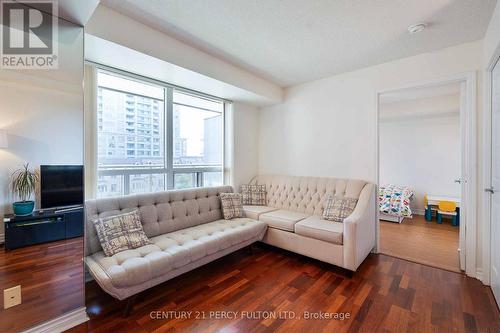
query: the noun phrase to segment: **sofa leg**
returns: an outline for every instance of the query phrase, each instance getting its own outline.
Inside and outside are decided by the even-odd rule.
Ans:
[[[254,249],[253,245],[254,247],[253,243],[248,246],[247,247],[248,253],[252,255],[254,254]]]
[[[133,309],[134,304],[137,297],[137,295],[134,295],[127,298],[126,303],[126,305],[123,312],[123,317],[128,317],[131,313]]]

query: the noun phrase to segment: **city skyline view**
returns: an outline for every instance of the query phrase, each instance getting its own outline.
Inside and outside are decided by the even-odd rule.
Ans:
[[[166,142],[168,133],[166,125],[165,90],[161,87],[127,79],[99,71],[97,93],[97,119],[98,139],[97,150],[99,175],[98,191],[103,197],[128,193],[140,193],[146,191],[157,191],[166,189],[167,182],[165,177],[168,161]],[[212,101],[174,90],[172,104],[172,167],[185,167],[222,166],[223,146],[223,126],[222,122],[223,103]],[[186,173],[176,173],[174,179],[174,187],[196,187],[201,182],[217,184],[222,183],[222,170],[218,172]],[[134,174],[123,174],[120,169],[135,170]],[[158,173],[145,172],[152,169],[158,169]]]

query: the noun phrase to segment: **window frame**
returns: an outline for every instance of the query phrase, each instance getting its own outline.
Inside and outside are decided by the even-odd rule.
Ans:
[[[95,183],[96,197],[100,197],[97,187],[100,176],[123,176],[123,195],[130,195],[130,179],[132,175],[147,174],[161,174],[165,175],[165,190],[170,190],[175,189],[174,175],[178,173],[194,173],[196,180],[196,187],[203,187],[203,178],[204,172],[221,172],[221,185],[226,185],[225,165],[226,157],[226,147],[225,143],[226,139],[226,113],[228,105],[232,102],[225,99],[168,83],[104,65],[91,62],[86,62],[96,68],[96,93],[99,87],[98,80],[99,73],[103,73],[115,76],[145,84],[153,85],[163,89],[164,93],[163,103],[164,123],[164,166],[114,167],[99,166],[98,151],[94,152],[96,160],[96,181]],[[220,165],[214,166],[176,166],[173,164],[174,140],[173,120],[174,116],[174,103],[173,98],[174,90],[211,101],[222,103],[221,119],[222,123],[222,159]],[[98,146],[98,131],[97,116],[95,118],[95,129],[96,143]],[[190,107],[202,110],[204,109],[196,106],[188,105]],[[98,109],[97,104],[94,111],[97,115]],[[123,93],[139,94],[117,90]],[[98,102],[97,92],[94,101]],[[113,89],[104,86],[103,89]]]

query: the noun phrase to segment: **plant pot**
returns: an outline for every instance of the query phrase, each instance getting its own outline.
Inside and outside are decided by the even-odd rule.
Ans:
[[[13,205],[14,214],[17,216],[26,216],[31,215],[34,209],[35,203],[34,201],[24,201],[20,202],[14,202]]]

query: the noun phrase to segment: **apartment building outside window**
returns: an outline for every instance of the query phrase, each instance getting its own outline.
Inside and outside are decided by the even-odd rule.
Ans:
[[[184,188],[221,185],[223,181],[223,123],[224,105],[223,101],[165,85],[155,84],[100,69],[97,75],[97,159],[98,168],[97,197],[109,197],[130,194],[160,191],[175,188]]]

